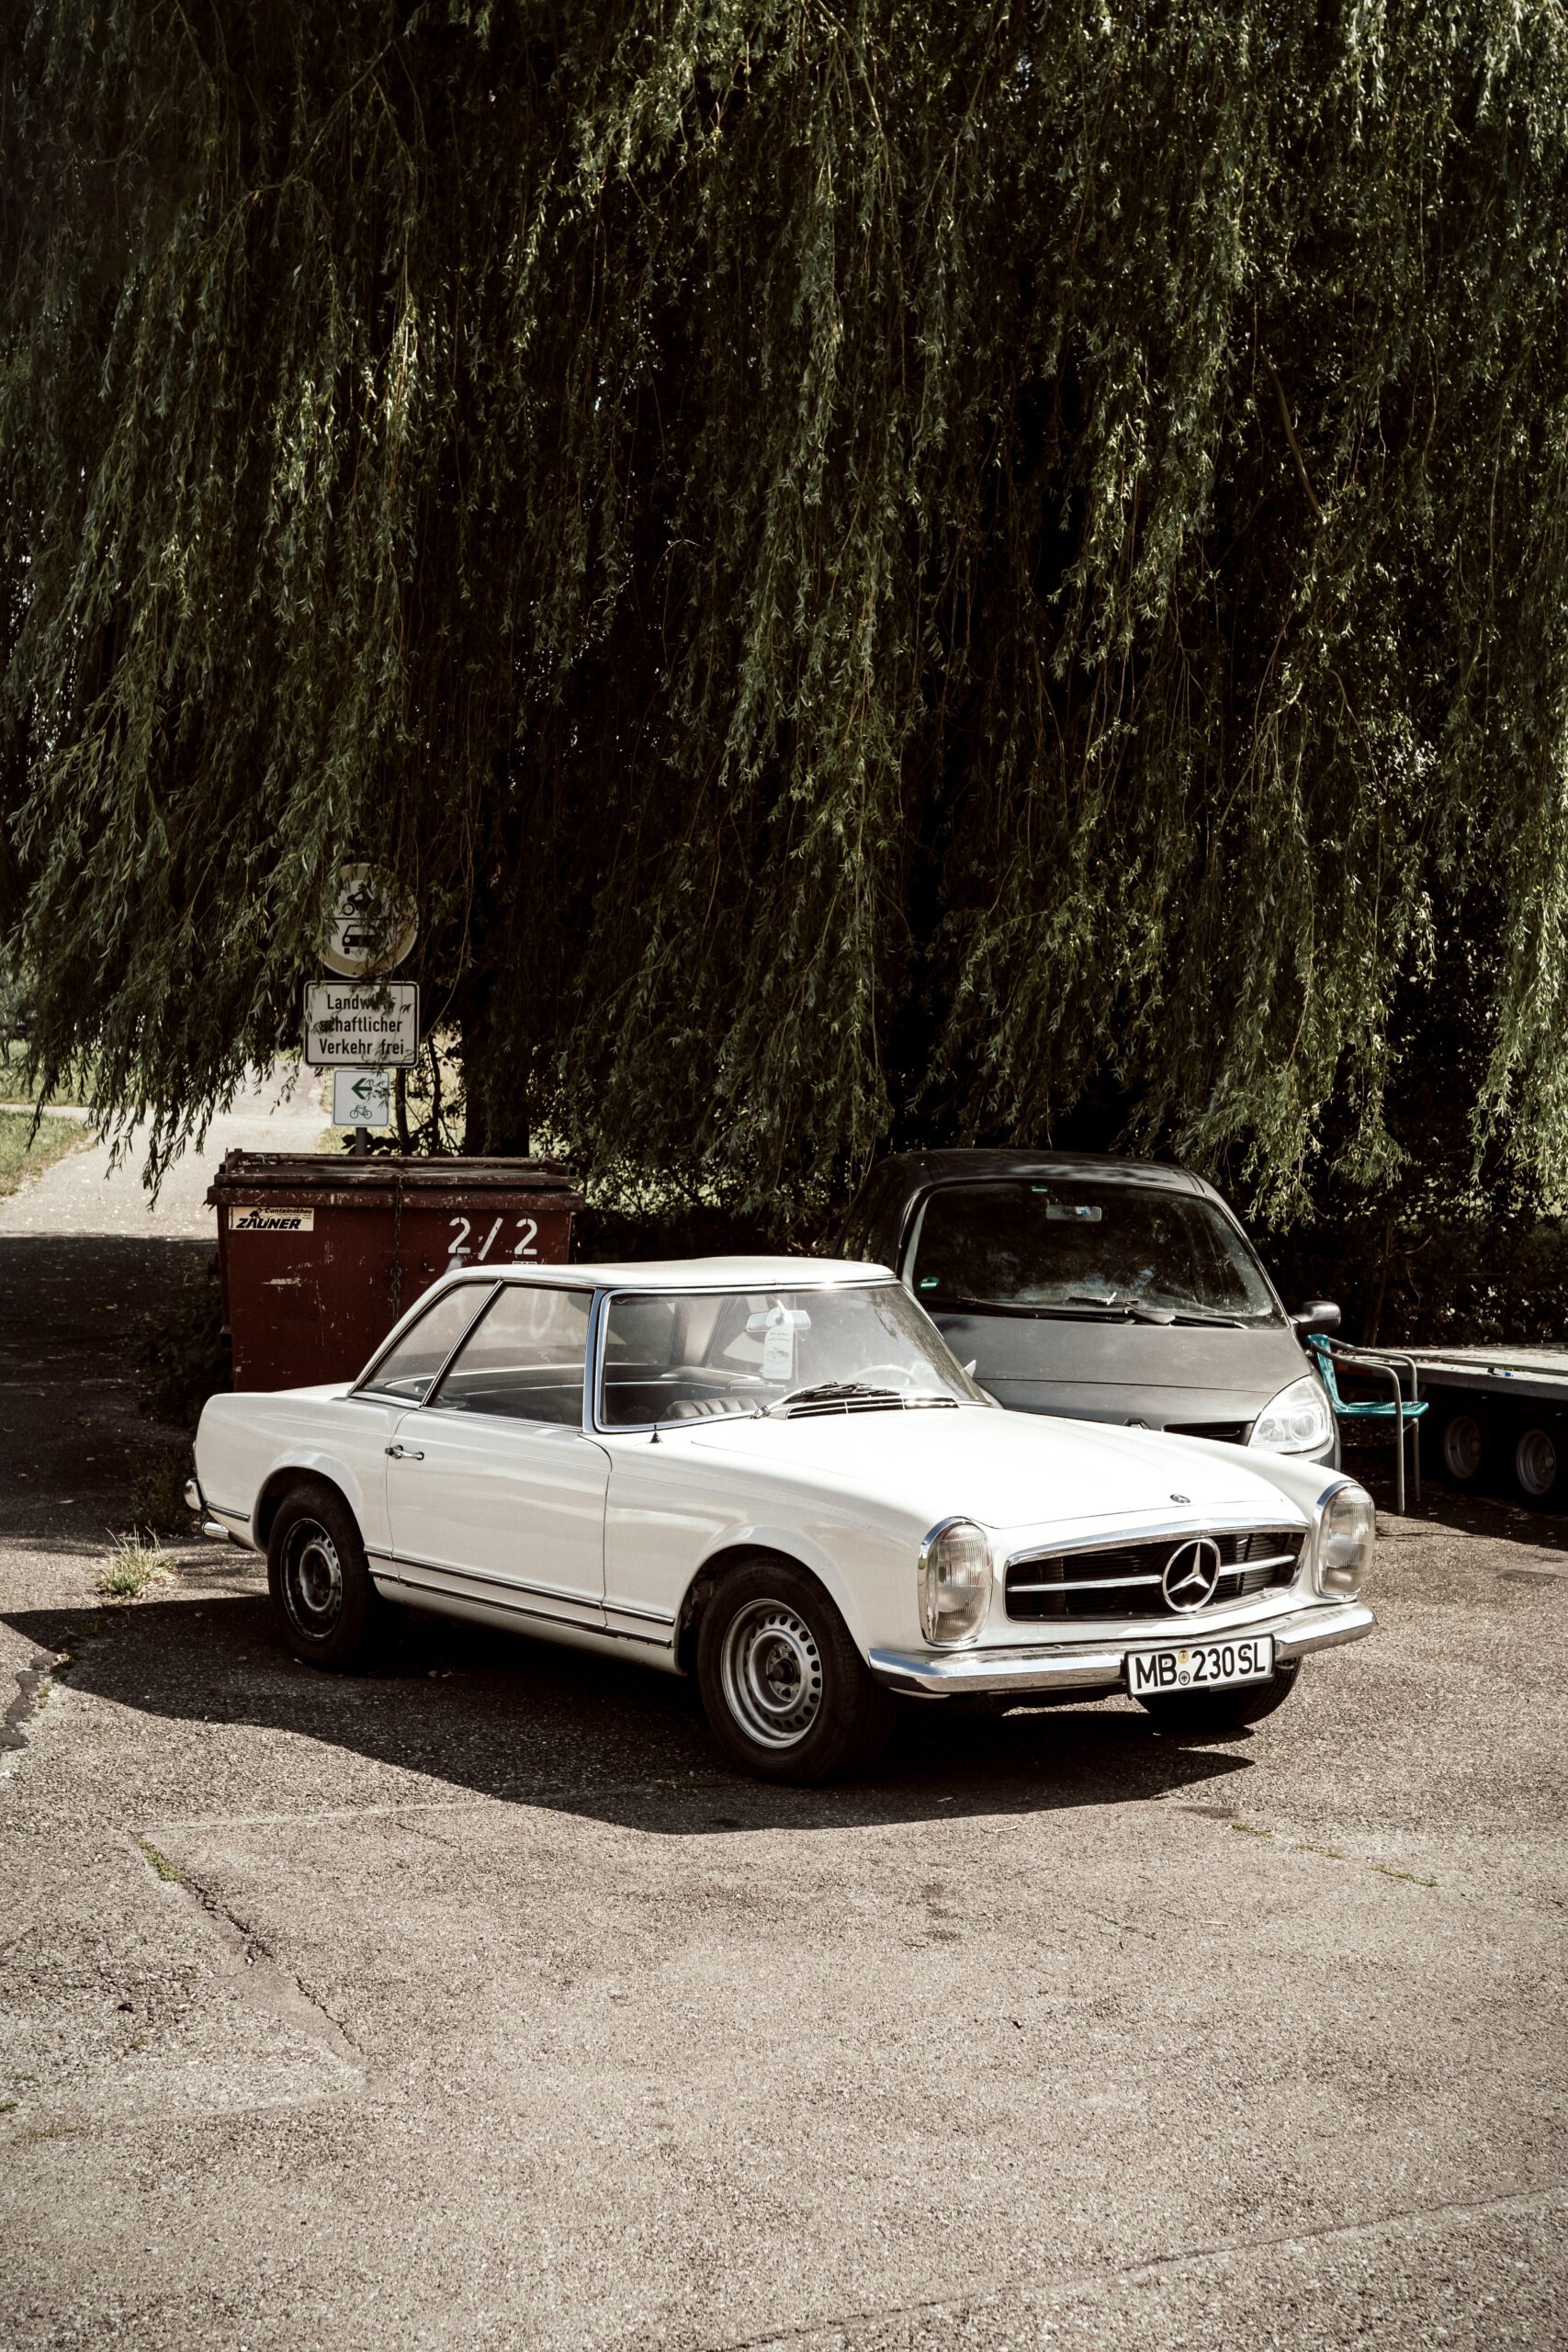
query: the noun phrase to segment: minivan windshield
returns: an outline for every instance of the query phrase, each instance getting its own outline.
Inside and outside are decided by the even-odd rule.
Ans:
[[[900,1283],[703,1293],[627,1291],[612,1296],[607,1308],[600,1416],[601,1427],[621,1428],[763,1412],[897,1409],[914,1404],[987,1404],[987,1400],[959,1365],[940,1332]]]
[[[1279,1324],[1281,1314],[1248,1242],[1221,1212],[1200,1195],[1128,1182],[1074,1179],[1045,1182],[996,1181],[937,1187],[921,1212],[909,1278],[916,1295],[927,1307],[1051,1315],[1076,1319]]]

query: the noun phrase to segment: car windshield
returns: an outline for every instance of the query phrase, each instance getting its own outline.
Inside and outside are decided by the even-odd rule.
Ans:
[[[1052,1181],[1048,1182],[993,1182],[942,1187],[931,1193],[923,1209],[910,1272],[916,1296],[931,1310],[965,1306],[1001,1312],[1026,1311],[1091,1319],[1201,1320],[1260,1325],[1280,1321],[1280,1311],[1247,1239],[1214,1205],[1199,1195],[1120,1182]]]
[[[603,1427],[640,1427],[784,1408],[872,1408],[919,1400],[983,1405],[988,1402],[958,1363],[939,1331],[899,1283],[812,1289],[756,1289],[726,1293],[628,1292],[612,1296],[607,1314],[600,1419]]]

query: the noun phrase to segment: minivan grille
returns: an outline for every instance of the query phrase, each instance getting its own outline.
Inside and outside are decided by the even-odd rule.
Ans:
[[[1190,1424],[1165,1424],[1164,1434],[1205,1439],[1213,1442],[1240,1445],[1247,1443],[1251,1424],[1245,1421],[1207,1421]]]
[[[1174,1553],[1195,1541],[1191,1533],[1173,1533],[1109,1548],[1019,1557],[1008,1562],[1005,1585],[1007,1614],[1014,1620],[1035,1621],[1066,1618],[1133,1618],[1165,1615],[1190,1619],[1202,1611],[1173,1610],[1164,1596],[1163,1578]],[[1212,1538],[1219,1551],[1221,1570],[1208,1608],[1217,1608],[1263,1589],[1289,1585],[1297,1571],[1305,1538],[1301,1528],[1216,1532]]]

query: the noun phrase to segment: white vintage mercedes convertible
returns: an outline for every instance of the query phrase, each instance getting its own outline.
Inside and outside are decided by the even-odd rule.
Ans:
[[[814,1782],[868,1764],[904,1701],[933,1702],[976,1694],[1032,1704],[1125,1691],[1168,1727],[1222,1733],[1260,1718],[1288,1696],[1307,1653],[1366,1634],[1375,1620],[1359,1596],[1374,1537],[1374,1509],[1360,1487],[1318,1463],[1113,1426],[1003,1411],[975,1385],[925,1312],[885,1267],[785,1258],[457,1271],[425,1293],[354,1384],[213,1397],[202,1414],[189,1498],[207,1532],[265,1551],[278,1631],[298,1657],[341,1669],[365,1657],[392,1601],[694,1673],[713,1734],[738,1764],[767,1778]]]

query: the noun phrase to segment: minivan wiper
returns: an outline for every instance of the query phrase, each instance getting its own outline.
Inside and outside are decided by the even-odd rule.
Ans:
[[[959,1295],[931,1301],[928,1312],[956,1312],[1022,1318],[1135,1322],[1159,1326],[1181,1325],[1241,1328],[1241,1318],[1220,1315],[1212,1316],[1167,1308],[1156,1308],[1138,1302],[1115,1302],[1071,1296],[1067,1304],[1031,1305],[988,1300]]]
[[[1165,1325],[1177,1321],[1176,1310],[1152,1307],[1140,1302],[1108,1300],[1069,1295],[1068,1305],[1078,1309],[1093,1308],[1102,1317]]]
[[[1032,1318],[1079,1320],[1089,1319],[1124,1319],[1124,1310],[1120,1307],[1108,1308],[1095,1301],[1092,1310],[1079,1306],[1052,1305],[1028,1305],[981,1299],[959,1295],[932,1301],[926,1311],[959,1311],[976,1314]]]
[[[1092,1305],[1109,1314],[1128,1319],[1165,1326],[1177,1325],[1213,1328],[1240,1328],[1239,1318],[1225,1315],[1211,1315],[1178,1309],[1156,1307],[1140,1301],[1103,1301],[1074,1298],[1071,1304],[1087,1307]]]

